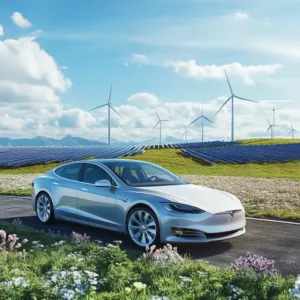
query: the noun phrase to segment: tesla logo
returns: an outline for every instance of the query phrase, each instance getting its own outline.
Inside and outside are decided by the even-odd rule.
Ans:
[[[228,214],[232,215],[230,216],[233,217],[235,213],[235,211],[232,211]]]

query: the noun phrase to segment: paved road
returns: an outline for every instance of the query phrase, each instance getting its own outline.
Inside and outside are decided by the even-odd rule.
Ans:
[[[283,275],[300,274],[300,225],[287,224],[253,220],[247,220],[247,233],[243,236],[233,239],[225,241],[206,244],[183,245],[179,245],[179,252],[189,254],[195,259],[202,259],[216,265],[227,266],[236,260],[239,256],[244,255],[247,251],[273,259],[276,261],[277,266]],[[63,234],[70,234],[73,230],[82,233],[86,233],[92,238],[101,240],[105,243],[117,240],[123,240],[122,247],[125,249],[134,249],[134,247],[124,235],[110,231],[64,222],[58,222],[50,226],[44,226],[38,221],[32,208],[30,199],[26,198],[5,196],[0,196],[0,220],[10,221],[16,218],[20,218],[24,224],[36,229],[59,231]]]

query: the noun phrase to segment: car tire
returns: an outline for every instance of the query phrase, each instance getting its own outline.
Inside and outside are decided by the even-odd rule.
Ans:
[[[41,223],[45,224],[49,224],[54,221],[54,213],[52,201],[50,197],[47,193],[43,192],[39,194],[38,195],[36,201],[36,213],[38,218]]]
[[[151,247],[153,245],[157,245],[160,241],[160,234],[159,223],[156,214],[150,209],[146,207],[142,206],[141,207],[137,207],[130,211],[127,218],[126,227],[127,233],[131,240],[136,246],[145,248],[147,246]]]

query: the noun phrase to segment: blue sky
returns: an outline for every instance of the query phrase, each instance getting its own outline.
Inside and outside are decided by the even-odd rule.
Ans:
[[[152,108],[157,108],[163,116],[174,117],[178,120],[166,128],[165,135],[180,135],[182,127],[199,115],[202,101],[209,117],[213,117],[225,98],[229,96],[229,90],[224,77],[223,68],[227,69],[235,93],[241,96],[260,101],[259,109],[242,102],[237,108],[237,125],[240,129],[239,137],[265,136],[266,117],[271,118],[271,109],[275,104],[278,109],[278,121],[282,124],[277,134],[284,136],[291,122],[300,129],[300,120],[293,114],[299,111],[299,67],[300,61],[299,22],[300,5],[298,1],[245,1],[199,0],[111,1],[60,1],[50,0],[22,1],[2,1],[0,5],[0,21],[4,34],[0,38],[3,47],[0,57],[5,55],[5,61],[10,60],[7,52],[12,50],[9,40],[17,41],[33,38],[26,46],[19,44],[18,51],[25,51],[23,47],[37,47],[53,59],[55,65],[47,69],[37,52],[25,73],[14,68],[14,72],[27,74],[21,83],[17,75],[6,78],[4,74],[0,75],[5,91],[1,95],[7,95],[6,81],[22,84],[22,92],[13,90],[7,99],[0,125],[0,134],[13,137],[41,135],[61,136],[68,134],[93,136],[96,131],[100,139],[105,138],[106,114],[102,111],[86,115],[87,110],[106,101],[108,96],[110,83],[114,84],[112,101],[118,111],[135,120],[123,123],[115,117],[113,135],[120,140],[149,138],[157,136],[157,132],[148,130],[156,120]],[[29,97],[23,86],[34,79],[34,87],[50,88],[55,95],[44,106],[54,113],[38,119],[36,114],[43,115],[43,107],[35,108],[35,114],[29,108],[38,97]],[[219,125],[213,127],[211,133],[207,132],[207,139],[228,138],[230,131],[229,106],[217,118]],[[18,11],[32,26],[20,26],[10,17]],[[62,76],[72,82],[72,85],[56,86],[51,80]],[[16,105],[28,106],[28,111],[23,109],[23,115],[28,116],[26,121],[19,120],[21,113],[17,113]],[[43,65],[40,77],[30,69],[36,63]],[[192,139],[199,137],[196,127]],[[133,101],[128,102],[129,97],[134,96]],[[51,78],[46,84],[44,78]],[[13,105],[7,105],[10,100]]]

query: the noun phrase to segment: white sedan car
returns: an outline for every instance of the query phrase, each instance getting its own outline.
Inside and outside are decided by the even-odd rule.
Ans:
[[[161,167],[147,162],[131,160],[112,159],[110,160],[92,160],[78,161],[62,165],[41,176],[34,179],[32,186],[32,203],[38,218],[43,223],[47,223],[56,219],[61,219],[121,232],[128,235],[136,245],[143,247],[157,243],[200,243],[233,238],[244,234],[246,222],[244,209],[239,199],[232,194],[203,186],[189,184],[179,177]]]

